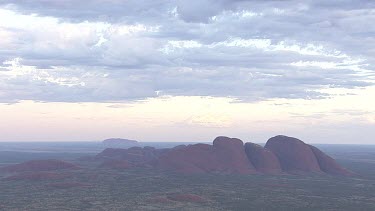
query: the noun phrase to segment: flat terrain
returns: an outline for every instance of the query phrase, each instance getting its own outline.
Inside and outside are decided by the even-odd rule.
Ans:
[[[8,175],[4,173],[0,174],[0,210],[142,210],[375,210],[375,148],[356,146],[340,146],[328,145],[319,147],[337,159],[343,166],[354,171],[361,176],[354,178],[348,178],[314,175],[303,176],[291,175],[266,176],[262,175],[219,175],[215,174],[193,175],[188,176],[169,172],[162,172],[147,168],[141,168],[118,170],[111,170],[99,168],[97,163],[78,161],[78,157],[92,154],[92,149],[88,153],[83,150],[75,153],[57,152],[0,152],[0,163],[4,165],[39,158],[53,158],[62,159],[81,165],[81,169],[55,172],[65,177],[57,179],[30,180],[26,179],[9,180],[5,179]]]

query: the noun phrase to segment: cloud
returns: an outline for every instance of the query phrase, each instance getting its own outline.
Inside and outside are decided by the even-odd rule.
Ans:
[[[164,0],[148,1],[100,1],[51,1],[5,0],[0,3],[0,102],[10,102],[22,100],[84,102],[123,101],[143,99],[165,95],[180,96],[205,96],[230,97],[245,101],[256,101],[274,98],[289,98],[317,99],[331,96],[323,89],[334,88],[352,89],[374,85],[375,78],[374,39],[375,27],[370,23],[375,22],[374,2],[365,0],[357,1],[350,0],[338,1],[276,1],[240,0],[168,1]]]

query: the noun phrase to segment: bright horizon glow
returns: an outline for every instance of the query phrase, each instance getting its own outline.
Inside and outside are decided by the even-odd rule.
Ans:
[[[281,134],[299,138],[309,143],[358,144],[372,144],[375,133],[372,129],[375,123],[375,111],[373,93],[375,93],[375,87],[357,91],[357,95],[350,95],[340,96],[340,90],[336,91],[337,96],[331,99],[311,100],[290,100],[276,99],[262,102],[252,103],[237,102],[229,98],[197,97],[161,97],[133,103],[49,103],[25,101],[15,104],[0,104],[0,124],[4,126],[0,127],[1,141],[98,141],[113,137],[127,138],[145,142],[152,141],[166,141],[187,142],[212,141],[216,136],[223,135],[240,138],[244,141],[263,143],[273,136]],[[367,130],[365,134],[361,131],[357,131],[356,126]],[[342,105],[338,110],[337,104]]]

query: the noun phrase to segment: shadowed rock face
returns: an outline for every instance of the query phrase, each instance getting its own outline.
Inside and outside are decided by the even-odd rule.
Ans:
[[[51,171],[55,170],[72,169],[78,169],[79,167],[71,163],[65,162],[66,161],[54,160],[34,160],[30,161],[18,164],[7,166],[2,168],[3,171],[12,172],[17,172],[36,171]]]
[[[245,151],[248,158],[252,164],[253,164],[257,171],[264,173],[271,174],[277,174],[282,172],[281,166],[278,159],[275,154],[271,151],[262,147],[262,146],[252,143],[246,143],[245,146]]]
[[[250,162],[247,157],[245,152],[243,143],[240,139],[234,138],[230,138],[222,136],[216,138],[213,142],[213,146],[215,150],[215,153],[220,163],[230,169],[229,171],[232,171],[240,173],[252,173],[256,172],[255,168]]]
[[[212,164],[214,157],[212,153],[213,149],[212,145],[204,144],[193,144],[195,145],[190,145],[183,148],[177,148],[170,151],[160,157],[155,164],[155,167],[167,170],[175,171],[183,173],[203,173],[206,171],[210,171],[215,168]]]
[[[123,155],[127,153],[128,152],[127,149],[115,148],[107,148],[100,153],[96,155],[96,158],[107,158],[118,159],[122,159]]]
[[[218,137],[214,140],[213,145],[203,144],[197,144],[191,145],[181,148],[177,148],[170,151],[160,157],[155,165],[159,168],[181,172],[186,173],[205,173],[209,172],[230,173],[237,173],[241,174],[254,173],[256,172],[254,168],[247,158],[244,149],[242,140],[225,137]]]
[[[315,155],[317,159],[321,169],[323,172],[334,175],[348,176],[352,176],[355,174],[354,173],[340,166],[334,159],[327,155],[317,148],[313,146],[310,145],[310,147]]]
[[[281,165],[283,171],[292,173],[309,172],[321,172],[321,170],[317,159],[315,155],[311,149],[310,146],[298,139],[286,136],[275,136],[267,141],[265,148],[273,152],[278,158]]]
[[[96,156],[96,159],[111,160],[126,160],[131,163],[134,164],[142,164],[150,162],[156,159],[162,154],[169,150],[170,149],[156,149],[153,147],[133,147],[128,149],[112,148],[108,148],[103,151]]]

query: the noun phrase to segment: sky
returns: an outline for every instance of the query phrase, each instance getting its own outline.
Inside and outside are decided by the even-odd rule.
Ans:
[[[210,141],[220,135],[240,138],[244,141],[266,142],[268,138],[280,134],[297,137],[309,143],[356,144],[375,144],[375,24],[375,2],[371,0],[227,0],[125,0],[61,0],[57,1],[39,0],[1,0],[0,5],[0,141],[91,141],[114,137],[119,137],[145,141]]]

